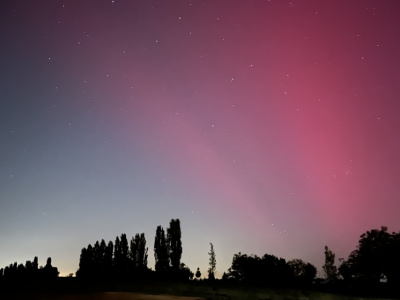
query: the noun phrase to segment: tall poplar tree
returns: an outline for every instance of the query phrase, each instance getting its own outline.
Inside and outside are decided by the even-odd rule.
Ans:
[[[179,219],[171,219],[169,228],[167,228],[167,233],[168,247],[171,265],[173,271],[179,271],[182,252],[181,234],[180,221]]]
[[[120,272],[122,272],[121,276],[126,277],[128,272],[129,266],[129,247],[127,238],[125,233],[121,234],[120,242],[121,248],[121,259]]]
[[[209,280],[213,280],[215,279],[216,263],[216,257],[213,245],[214,244],[210,243],[210,251],[208,254],[210,255],[209,262],[208,277]]]
[[[165,232],[162,226],[158,226],[156,230],[156,233],[154,245],[155,264],[155,268],[156,272],[160,273],[164,273],[168,271],[169,265],[169,257],[168,248],[165,235]]]
[[[146,246],[146,242],[145,235],[143,232],[140,236],[137,234],[138,239],[137,240],[137,257],[136,255],[137,260],[136,261],[137,265],[136,265],[139,270],[142,270],[147,269],[147,260],[148,256],[147,251],[148,253],[148,249]]]
[[[143,233],[141,234],[136,234],[134,238],[133,236],[130,242],[130,255],[131,263],[133,270],[138,271],[142,271],[147,268],[147,257],[148,248],[146,247],[146,243],[145,234]]]
[[[326,245],[325,248],[325,252],[324,250],[325,258],[325,263],[322,267],[324,271],[325,275],[328,280],[333,280],[337,278],[337,269],[335,265],[335,255]]]
[[[109,241],[105,249],[104,260],[104,271],[105,277],[107,277],[108,278],[112,276],[113,268],[113,258],[114,246],[112,241]]]
[[[120,274],[121,267],[122,261],[122,257],[121,244],[119,236],[117,236],[114,245],[114,255],[113,266],[114,266],[113,270],[116,276],[119,276]]]

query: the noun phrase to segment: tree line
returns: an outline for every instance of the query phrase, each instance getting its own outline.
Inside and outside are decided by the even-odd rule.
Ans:
[[[122,234],[116,237],[115,242],[110,241],[106,244],[104,239],[95,242],[94,247],[90,244],[81,250],[79,266],[76,276],[83,279],[108,280],[123,280],[135,278],[148,279],[149,277],[156,278],[183,279],[188,279],[193,278],[193,274],[185,264],[181,263],[182,250],[181,233],[180,223],[179,219],[172,219],[168,228],[165,230],[161,225],[157,227],[154,244],[155,266],[155,274],[147,267],[148,250],[144,233],[137,234],[128,242],[126,234]]]
[[[254,255],[247,255],[240,252],[234,255],[232,265],[224,275],[223,273],[222,280],[241,282],[247,284],[272,286],[281,285],[291,285],[295,284],[302,285],[308,285],[312,283],[317,274],[317,270],[315,266],[300,259],[294,259],[287,261],[283,258],[279,258],[273,255],[266,254],[261,257]]]
[[[400,285],[400,232],[395,232],[389,233],[387,227],[383,226],[380,229],[374,229],[366,232],[361,235],[355,250],[350,253],[348,259],[339,259],[340,264],[338,268],[335,263],[335,253],[325,246],[324,250],[325,262],[322,267],[325,277],[325,283],[332,286],[357,287],[376,287],[383,284],[390,288],[395,287]],[[305,262],[300,259],[286,260],[272,255],[266,254],[262,257],[252,255],[248,255],[240,253],[234,255],[232,265],[221,279],[266,285],[286,284],[295,284],[308,285],[315,282],[317,271],[314,265]]]
[[[26,261],[25,265],[21,263],[19,264],[16,262],[4,268],[0,269],[0,280],[5,281],[28,281],[49,280],[57,278],[59,274],[58,268],[52,266],[51,257],[48,258],[45,266],[38,266],[38,257],[34,257],[33,261]]]
[[[97,241],[94,246],[90,244],[81,250],[79,268],[76,274],[78,278],[100,280],[98,279],[119,280],[136,278],[147,279],[189,280],[195,278],[200,279],[201,273],[198,267],[195,275],[181,260],[182,254],[181,228],[179,219],[172,219],[168,228],[164,229],[161,225],[157,226],[154,241],[155,270],[153,271],[147,267],[147,256],[148,250],[144,233],[135,235],[129,242],[125,233],[117,236],[114,243],[110,241],[106,244],[105,240]],[[290,283],[311,284],[317,273],[315,266],[300,259],[294,259],[289,261],[266,254],[262,257],[238,253],[234,255],[232,265],[227,272],[222,276],[222,280],[233,282],[239,282],[257,284],[286,284]],[[216,256],[213,244],[210,242],[208,280],[215,281],[216,265]]]
[[[104,239],[82,249],[79,261],[79,268],[76,273],[77,278],[85,280],[130,280],[134,279],[157,280],[181,280],[200,279],[201,275],[198,267],[195,274],[181,261],[182,253],[181,228],[179,219],[172,219],[165,230],[161,225],[157,226],[154,241],[155,271],[148,267],[148,249],[145,233],[138,233],[129,240],[125,234],[116,237],[114,242],[110,240],[107,244]],[[328,283],[363,284],[371,285],[386,281],[389,286],[395,286],[400,284],[400,233],[393,232],[389,233],[386,226],[379,229],[374,229],[363,233],[360,237],[356,250],[352,251],[347,260],[339,258],[339,268],[335,264],[335,254],[326,245],[324,249],[325,262],[322,268]],[[315,266],[300,259],[287,260],[268,254],[261,256],[243,254],[239,252],[233,256],[231,267],[223,275],[221,280],[225,282],[240,283],[267,286],[279,285],[284,286],[310,286],[315,283],[317,271]],[[50,257],[45,266],[38,267],[38,260],[36,256],[33,261],[27,261],[25,265],[16,262],[0,270],[0,280],[18,280],[22,279],[37,280],[57,278],[59,273],[57,268],[52,266]],[[210,242],[208,280],[215,280],[216,266],[216,256],[214,246]]]
[[[110,241],[106,244],[105,240],[98,241],[97,240],[93,246],[90,244],[81,250],[81,252],[78,271],[76,272],[76,276],[80,278],[91,279],[109,279],[114,278],[119,279],[133,276],[147,270],[147,251],[145,235],[143,234],[137,234],[128,242],[126,234],[121,234],[121,236],[117,236],[114,243]]]

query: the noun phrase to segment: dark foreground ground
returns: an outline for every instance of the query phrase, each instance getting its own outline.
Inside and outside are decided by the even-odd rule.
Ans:
[[[60,278],[56,281],[39,284],[14,283],[6,286],[3,285],[0,291],[0,300],[41,299],[46,300],[50,299],[63,300],[138,300],[142,299],[153,300],[264,300],[349,300],[372,299],[392,299],[395,297],[383,297],[376,295],[372,295],[365,294],[361,296],[327,292],[308,289],[266,288],[243,286],[220,284],[222,283],[196,282],[179,283],[177,282],[142,282],[119,284],[121,283],[90,283],[80,282],[73,278]]]
[[[65,294],[61,295],[51,294],[39,294],[20,293],[0,295],[0,299],[17,299],[15,300],[24,299],[34,299],[47,300],[51,299],[60,300],[203,300],[206,298],[192,297],[185,297],[170,295],[156,295],[136,293],[120,292],[105,292],[101,293],[79,294]]]

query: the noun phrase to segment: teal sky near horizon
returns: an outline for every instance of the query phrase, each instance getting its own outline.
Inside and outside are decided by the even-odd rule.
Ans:
[[[154,268],[153,246],[156,226],[168,227],[170,219],[179,218],[182,226],[183,262],[194,271],[199,266],[204,276],[208,267],[209,241],[215,246],[218,276],[229,268],[234,254],[239,252],[261,256],[266,253],[287,259],[300,258],[321,268],[325,244],[336,252],[336,258],[347,257],[364,231],[386,225],[392,231],[399,231],[400,129],[400,68],[399,1],[277,1],[211,1],[45,0],[37,1],[7,0],[0,3],[0,225],[2,229],[0,248],[0,268],[16,261],[23,263],[37,255],[42,266],[49,255],[62,274],[76,273],[81,249],[101,239],[108,241],[125,232],[129,238],[138,233],[145,233],[149,249],[149,267]]]

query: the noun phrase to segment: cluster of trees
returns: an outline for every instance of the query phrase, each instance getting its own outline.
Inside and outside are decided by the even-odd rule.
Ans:
[[[147,251],[145,235],[143,234],[137,234],[128,242],[126,234],[121,234],[121,236],[117,236],[114,243],[110,241],[106,244],[103,238],[100,243],[98,240],[93,246],[90,244],[81,250],[79,268],[76,274],[77,277],[87,279],[107,279],[114,278],[119,279],[133,277],[139,275],[143,275],[147,270]]]
[[[57,268],[52,266],[50,256],[47,260],[47,264],[43,267],[38,265],[38,257],[35,257],[33,261],[26,261],[25,265],[16,263],[11,264],[3,269],[0,269],[0,279],[8,281],[23,281],[27,280],[31,281],[44,280],[48,280],[53,279],[58,277],[59,273]]]
[[[79,268],[75,275],[80,278],[94,280],[123,280],[135,278],[181,280],[193,279],[194,273],[181,261],[182,253],[181,230],[179,219],[172,219],[168,228],[164,229],[161,225],[157,227],[154,242],[155,272],[147,267],[148,250],[144,233],[137,234],[128,241],[126,233],[116,237],[115,242],[110,241],[106,243],[104,239],[82,249],[79,264]],[[322,267],[328,282],[348,282],[352,286],[357,283],[372,285],[380,283],[382,280],[387,281],[390,286],[394,287],[400,285],[400,232],[389,233],[386,226],[376,229],[365,232],[360,237],[357,248],[349,256],[347,260],[340,259],[340,267],[335,267],[335,254],[325,245],[325,263]],[[300,259],[287,260],[267,254],[261,257],[239,253],[234,255],[231,266],[221,279],[228,281],[260,285],[289,285],[306,286],[311,284],[315,279],[317,272],[316,267]],[[46,280],[58,277],[59,273],[57,268],[52,266],[50,257],[44,267],[38,265],[38,259],[36,256],[33,261],[26,261],[25,265],[16,262],[0,270],[0,281],[31,281]],[[208,279],[214,281],[216,269],[216,257],[213,244],[210,242]],[[200,279],[201,273],[198,267],[195,276]]]
[[[161,225],[157,226],[154,244],[155,270],[159,277],[166,277],[178,279],[192,279],[194,275],[188,267],[183,263],[181,263],[182,249],[180,219],[172,219],[170,222],[170,226],[165,231]]]
[[[340,259],[341,264],[338,268],[335,264],[335,254],[325,245],[325,262],[322,268],[325,274],[326,283],[349,283],[347,287],[372,287],[377,286],[382,282],[387,282],[389,287],[395,287],[400,285],[400,233],[393,232],[389,233],[386,226],[379,229],[374,229],[366,232],[361,235],[356,250],[352,251],[347,260]],[[316,267],[299,259],[286,261],[285,259],[266,254],[262,257],[252,255],[248,255],[240,253],[234,255],[232,264],[227,273],[224,273],[223,279],[255,284],[268,285],[278,285],[282,284],[287,285],[293,284],[308,285],[314,281],[317,273]]]
[[[147,267],[148,249],[146,242],[145,233],[133,236],[128,244],[126,233],[116,237],[115,242],[110,241],[106,244],[105,240],[97,241],[93,247],[90,243],[86,248],[82,249],[80,257],[79,268],[76,274],[78,278],[93,279],[112,279],[145,278],[152,275],[152,271]],[[158,278],[177,278],[186,279],[193,278],[193,274],[185,264],[181,263],[182,250],[180,220],[173,218],[170,222],[170,227],[164,230],[162,226],[157,226],[154,244],[155,266],[155,272]]]
[[[347,260],[340,259],[341,264],[337,270],[333,269],[330,275],[335,278],[340,278],[348,282],[361,282],[371,284],[376,284],[385,279],[391,285],[400,285],[400,232],[389,233],[384,225],[380,230],[376,229],[365,232],[360,237],[357,248],[349,256]]]
[[[261,285],[276,285],[299,284],[311,284],[315,277],[317,272],[316,267],[309,263],[307,263],[300,259],[295,259],[287,261],[283,258],[279,258],[273,255],[265,254],[262,258],[255,255],[248,255],[240,253],[234,255],[232,264],[227,273],[224,273],[222,280],[229,280]]]

